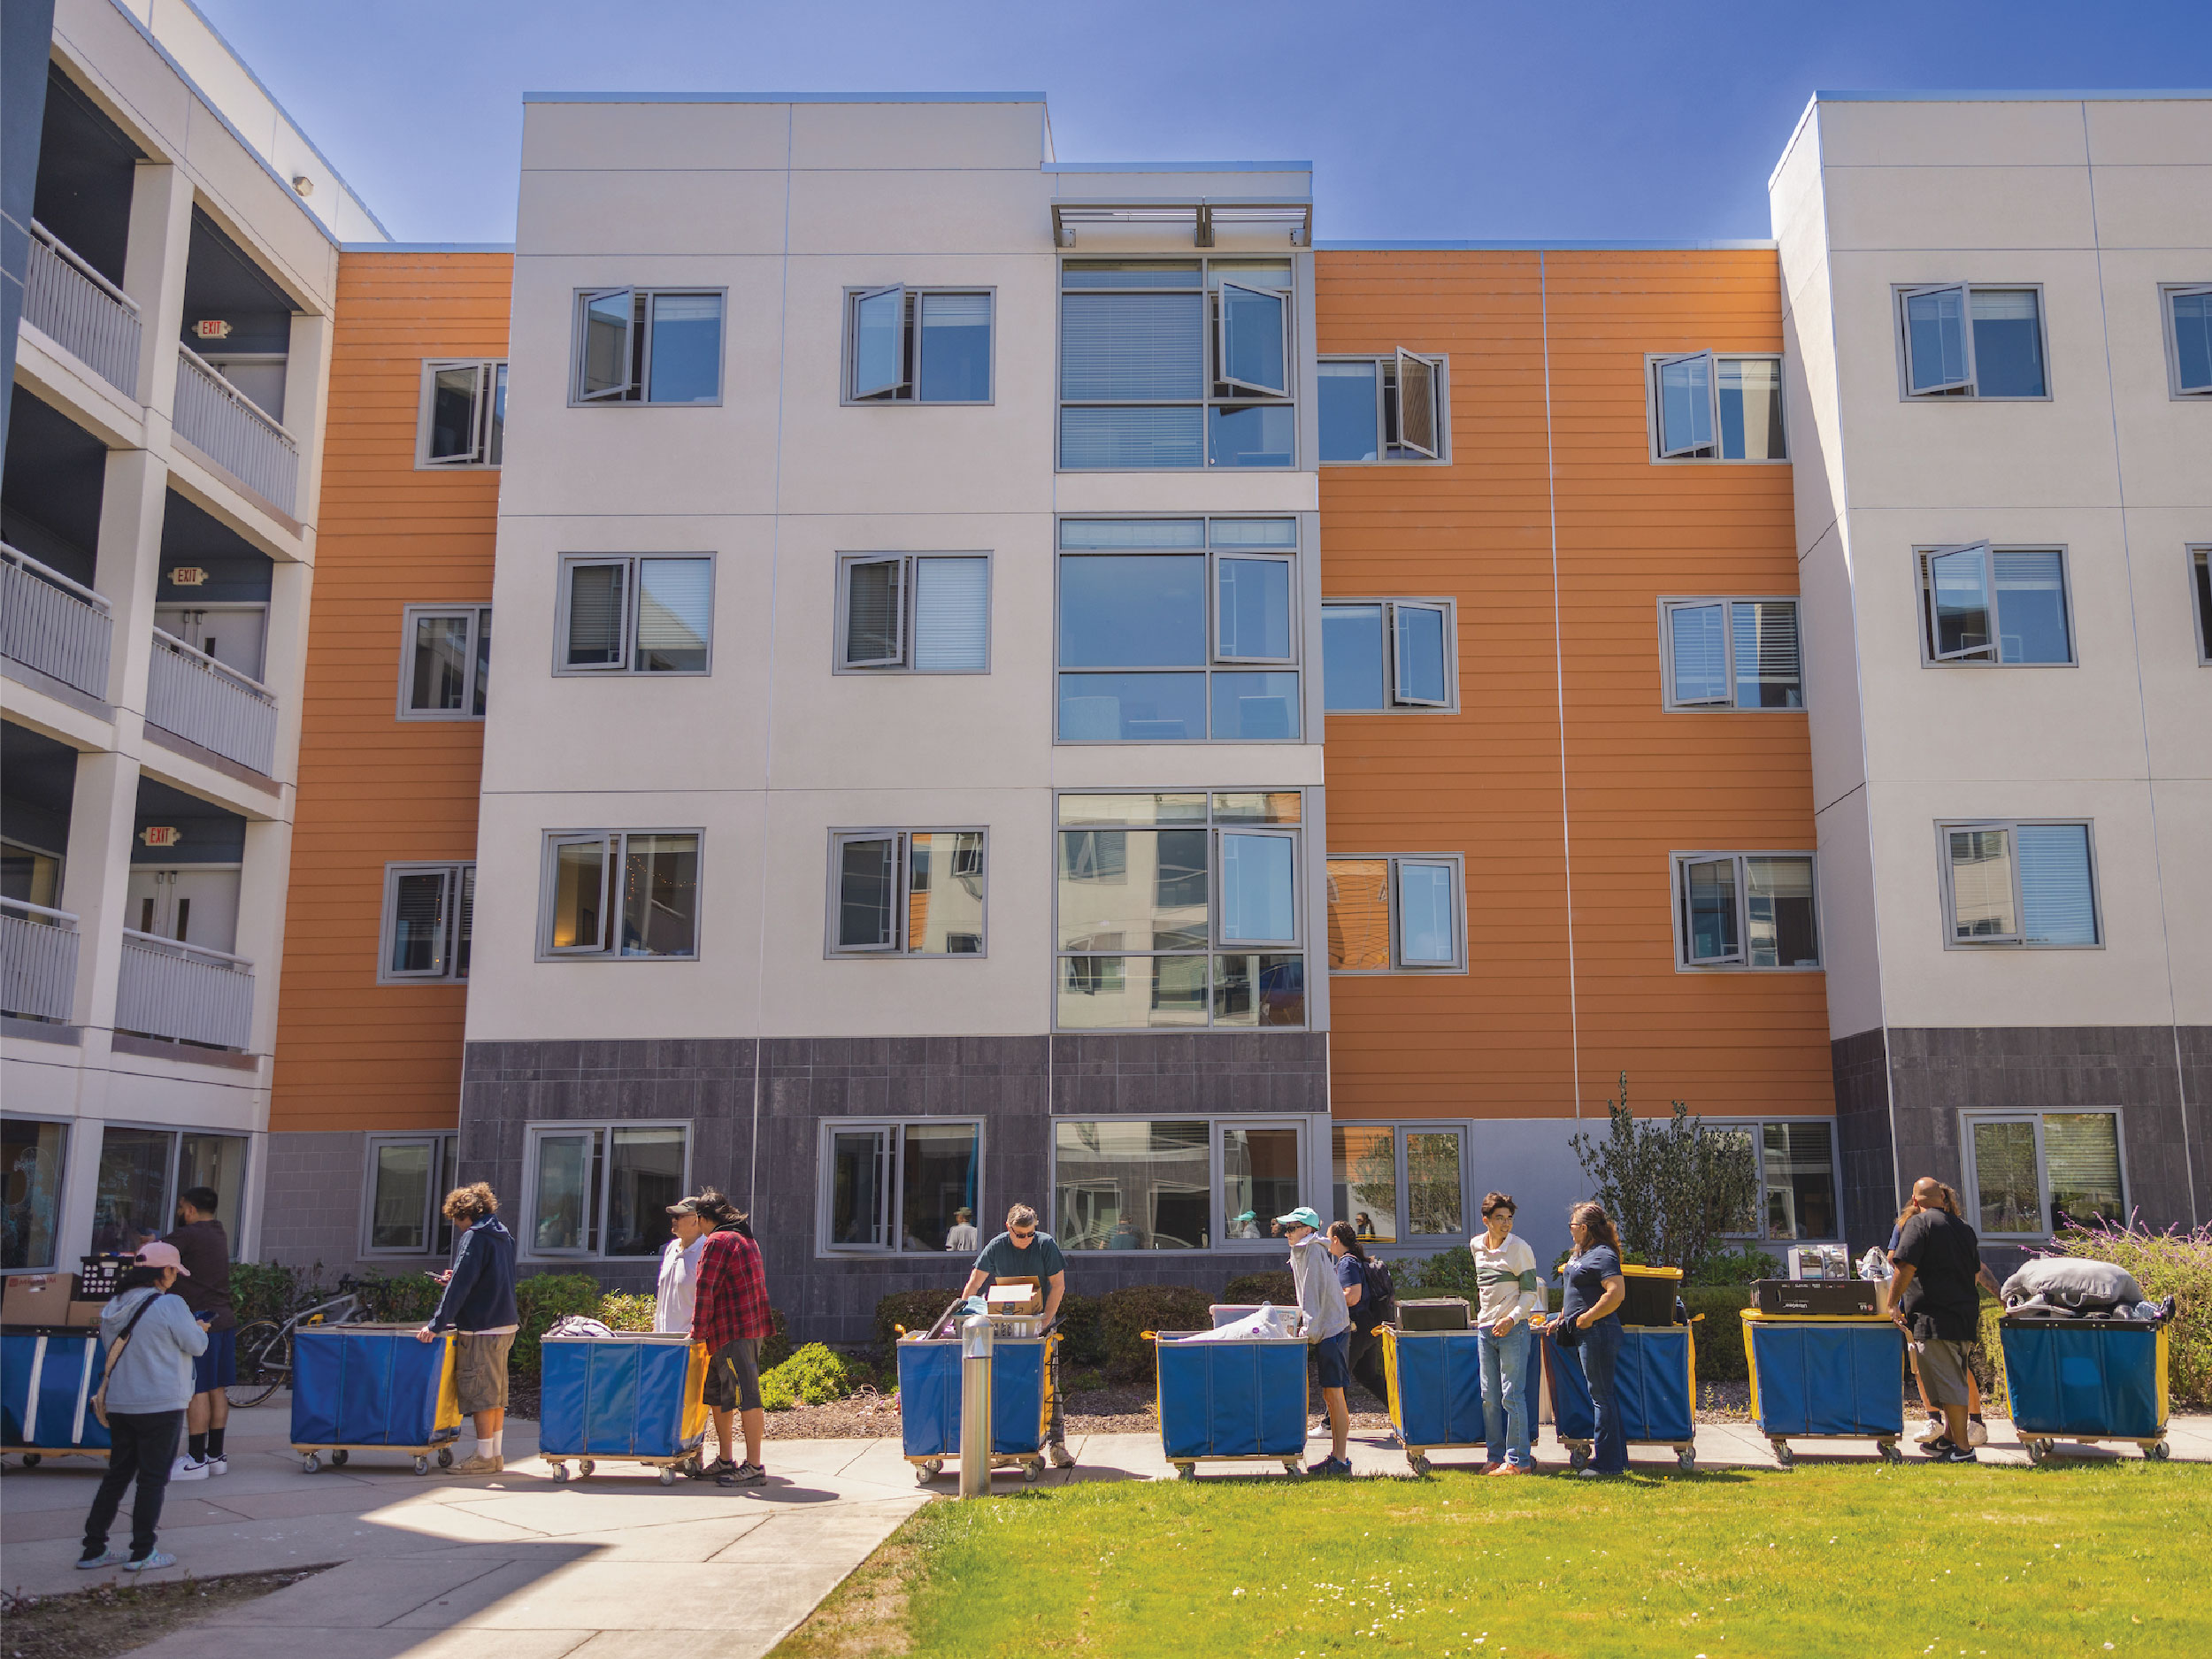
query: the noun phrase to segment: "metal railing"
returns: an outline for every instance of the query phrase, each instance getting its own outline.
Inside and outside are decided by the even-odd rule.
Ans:
[[[0,1013],[66,1023],[72,1014],[78,956],[78,918],[75,914],[0,896]]]
[[[112,626],[111,603],[104,597],[4,542],[0,542],[0,653],[96,698],[105,699]]]
[[[126,928],[122,930],[122,949],[114,1025],[119,1031],[244,1050],[250,1043],[254,992],[252,963],[235,956]]]
[[[153,628],[145,715],[149,723],[265,775],[273,775],[278,720],[275,698],[266,687],[159,628]]]
[[[26,276],[23,319],[42,330],[125,395],[135,400],[142,334],[141,319],[137,303],[34,219]]]
[[[296,511],[298,462],[297,444],[288,434],[224,376],[188,348],[180,345],[173,422],[177,433],[288,516]]]

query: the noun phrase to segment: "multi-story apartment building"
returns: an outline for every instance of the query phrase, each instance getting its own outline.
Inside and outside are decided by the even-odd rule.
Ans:
[[[381,234],[342,180],[191,8],[64,0],[6,9],[8,265],[10,396],[1,497],[0,836],[1,1093],[5,1093],[6,1270],[48,1269],[167,1228],[180,1189],[212,1187],[240,1248],[254,1252],[274,1033],[338,241]]]

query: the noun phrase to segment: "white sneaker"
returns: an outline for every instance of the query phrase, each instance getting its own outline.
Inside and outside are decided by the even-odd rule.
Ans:
[[[1930,1445],[1946,1435],[1946,1423],[1941,1417],[1930,1419],[1915,1437],[1916,1443],[1924,1446]]]
[[[178,1457],[173,1466],[170,1477],[171,1483],[204,1480],[209,1478],[209,1466],[205,1459],[195,1460],[188,1455]]]
[[[1988,1444],[1988,1432],[1985,1422],[1979,1421],[1969,1421],[1969,1440],[1970,1447],[1979,1447]]]
[[[210,1477],[227,1476],[229,1471],[227,1455],[211,1455],[207,1460],[207,1468]]]

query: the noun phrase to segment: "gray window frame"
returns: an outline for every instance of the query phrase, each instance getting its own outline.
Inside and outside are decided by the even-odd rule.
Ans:
[[[1793,458],[1789,425],[1786,356],[1779,350],[1721,350],[1708,349],[1690,351],[1648,352],[1644,355],[1644,391],[1647,432],[1647,462],[1655,466],[1691,465],[1770,466],[1792,465]],[[1781,373],[1784,390],[1782,431],[1784,454],[1780,457],[1724,457],[1722,454],[1718,365],[1723,361],[1765,360],[1774,362]],[[1708,389],[1712,434],[1711,456],[1663,452],[1658,371],[1663,365],[1701,357],[1709,361]]]
[[[1670,912],[1674,947],[1674,964],[1677,973],[1703,974],[1715,972],[1768,974],[1825,972],[1827,936],[1822,899],[1818,856],[1814,849],[1733,849],[1674,850],[1670,852]],[[1820,959],[1811,964],[1778,964],[1770,967],[1753,964],[1748,958],[1749,928],[1747,859],[1798,859],[1809,864],[1816,941]],[[1685,882],[1687,866],[1733,859],[1739,948],[1734,958],[1707,961],[1693,961],[1684,916]]]
[[[376,979],[379,985],[467,984],[467,976],[454,971],[462,927],[469,926],[472,935],[472,908],[476,866],[475,860],[388,861],[384,872]],[[391,968],[396,916],[397,883],[403,876],[438,873],[446,879],[442,899],[440,963],[435,971],[402,972]]]
[[[706,928],[706,831],[696,825],[648,827],[549,829],[541,832],[541,862],[534,960],[540,963],[610,962],[637,964],[696,963],[703,959],[703,937]],[[687,955],[626,956],[618,948],[618,904],[612,900],[618,884],[612,878],[626,856],[626,841],[632,836],[693,836],[698,872],[695,887],[696,912],[693,949]],[[603,909],[604,937],[596,948],[571,947],[557,949],[551,943],[555,907],[557,898],[557,847],[595,841],[614,849],[603,853]]]
[[[1996,669],[2027,671],[2078,668],[2080,664],[2080,649],[2074,610],[2070,544],[2060,542],[1994,542],[1985,540],[1962,544],[1916,544],[1913,549],[1915,564],[1915,595],[1923,669]],[[2001,617],[1993,561],[1999,552],[2055,552],[2059,558],[2062,605],[2070,657],[2063,662],[2008,663],[2001,661]],[[1937,655],[1932,562],[1935,557],[1978,550],[1983,554],[1993,629],[1992,643],[1973,649],[1988,655]]]
[[[1840,1165],[1841,1148],[1837,1118],[1815,1114],[1808,1116],[1770,1116],[1745,1118],[1715,1117],[1705,1120],[1702,1126],[1706,1130],[1747,1132],[1753,1137],[1757,1191],[1755,1213],[1759,1225],[1750,1233],[1724,1233],[1720,1236],[1763,1249],[1770,1244],[1788,1247],[1844,1241],[1847,1233],[1843,1225],[1843,1186]],[[1763,1131],[1769,1125],[1794,1125],[1817,1122],[1830,1127],[1832,1188],[1835,1197],[1837,1229],[1829,1234],[1775,1240],[1765,1231],[1765,1196],[1769,1187],[1763,1160]]]
[[[715,552],[690,549],[626,553],[563,553],[557,557],[555,623],[552,645],[552,674],[557,678],[601,678],[620,676],[652,680],[710,677],[713,672],[718,560]],[[703,560],[708,565],[708,626],[705,664],[696,669],[649,670],[636,667],[636,639],[641,592],[638,566],[644,561]],[[618,565],[625,566],[621,662],[603,664],[571,664],[567,660],[573,571],[579,567]]]
[[[1461,713],[1456,597],[1402,595],[1388,597],[1358,597],[1330,594],[1319,601],[1324,643],[1320,671],[1324,676],[1324,700],[1325,704],[1325,626],[1328,611],[1340,608],[1382,607],[1382,643],[1386,706],[1373,709],[1324,710],[1325,718],[1361,718],[1381,715],[1432,715]],[[1444,613],[1446,638],[1445,663],[1448,697],[1444,703],[1398,700],[1399,666],[1397,611],[1401,607],[1440,610]]]
[[[888,675],[970,676],[992,672],[995,591],[995,556],[987,550],[932,549],[925,551],[843,551],[836,555],[832,674],[872,677]],[[941,558],[984,560],[985,566],[984,664],[979,669],[928,669],[914,665],[915,609],[918,596],[918,566],[922,561]],[[849,588],[851,572],[856,565],[900,562],[900,652],[896,661],[849,664],[845,660],[850,620]]]
[[[978,1189],[975,1208],[978,1222],[987,1214],[987,1148],[991,1126],[982,1115],[954,1114],[944,1116],[824,1116],[818,1119],[815,1197],[814,1256],[818,1259],[843,1260],[856,1259],[956,1262],[963,1280],[973,1261],[968,1254],[949,1250],[921,1252],[904,1249],[903,1180],[904,1131],[912,1126],[965,1126],[975,1130]],[[890,1137],[889,1212],[894,1240],[890,1245],[836,1243],[829,1237],[833,1200],[833,1136],[856,1132],[884,1133]],[[986,1242],[991,1235],[979,1226],[979,1234]]]
[[[825,890],[824,959],[869,957],[903,960],[964,962],[986,960],[988,955],[989,883],[992,861],[988,826],[972,823],[899,826],[832,826],[829,832]],[[976,952],[929,952],[914,949],[908,935],[908,902],[912,872],[912,836],[918,834],[975,833],[983,837],[982,860],[983,915]],[[839,943],[838,930],[841,876],[841,850],[849,841],[888,839],[895,842],[894,939],[881,946],[845,946]]]
[[[845,407],[987,407],[995,403],[998,320],[996,285],[885,283],[873,285],[846,285],[841,298],[841,334],[840,372],[840,404]],[[921,398],[918,391],[921,370],[921,311],[926,297],[932,295],[980,296],[989,303],[990,314],[986,396],[974,399]],[[854,388],[857,365],[858,301],[892,291],[902,293],[901,350],[902,363],[911,360],[912,375],[885,392],[860,394]]]
[[[483,600],[449,603],[413,603],[403,606],[396,718],[403,721],[442,722],[482,721],[487,716],[473,710],[480,687],[480,665],[483,635],[491,614],[491,605]],[[416,710],[411,703],[418,619],[424,617],[442,618],[465,616],[469,618],[466,677],[461,710]]]
[[[1200,1109],[1180,1113],[1163,1109],[1125,1114],[1105,1111],[1071,1111],[1050,1118],[1046,1148],[1045,1201],[1039,1206],[1045,1228],[1058,1237],[1057,1127],[1064,1123],[1202,1123],[1207,1126],[1207,1168],[1208,1242],[1191,1249],[1164,1253],[1180,1257],[1209,1255],[1273,1256],[1279,1263],[1284,1246],[1265,1233],[1271,1217],[1256,1217],[1263,1236],[1258,1239],[1232,1239],[1224,1235],[1230,1218],[1225,1212],[1223,1138],[1225,1130],[1292,1129],[1296,1133],[1301,1189],[1316,1183],[1317,1144],[1322,1148],[1317,1180],[1325,1202],[1333,1183],[1326,1157],[1330,1123],[1325,1115],[1291,1113],[1217,1113]],[[1112,1252],[1086,1250],[1067,1254],[1080,1260]],[[1463,1206],[1468,1140],[1463,1135]]]
[[[571,368],[567,378],[567,408],[575,409],[606,407],[679,409],[720,408],[727,400],[730,321],[729,291],[725,285],[615,284],[572,290]],[[715,297],[719,305],[716,396],[710,400],[678,402],[649,400],[645,394],[651,382],[652,302],[661,295],[686,297]],[[626,292],[633,296],[633,316],[626,345],[630,361],[636,365],[636,376],[626,389],[635,388],[634,397],[611,391],[587,395],[583,389],[587,307],[589,301]],[[634,301],[639,295],[646,297],[645,337],[641,346],[635,338]]]
[[[1322,950],[1324,972],[1332,977],[1446,977],[1470,974],[1468,903],[1464,852],[1437,852],[1370,853],[1346,851],[1332,848],[1325,854],[1323,872],[1325,903],[1330,877],[1327,866],[1340,861],[1387,862],[1386,883],[1386,924],[1391,965],[1382,969],[1338,968],[1326,963],[1325,914]],[[1400,866],[1405,864],[1450,866],[1454,895],[1455,960],[1449,964],[1408,964],[1403,957]]]
[[[1960,1195],[1971,1221],[1978,1218],[1980,1192],[1973,1131],[1978,1124],[2029,1121],[2034,1125],[2039,1200],[2042,1226],[2034,1233],[1980,1233],[1983,1239],[2008,1242],[2047,1241],[2051,1236],[2050,1191],[2043,1120],[2048,1115],[2081,1116],[2103,1115],[2113,1118],[2124,1212],[2129,1212],[2133,1185],[2129,1170],[2124,1107],[2087,1102],[2079,1106],[2030,1107],[2008,1110],[1961,1108],[1957,1112],[1963,1189]]]
[[[2185,546],[2185,575],[2191,598],[2191,604],[2196,625],[2196,640],[2199,665],[2212,665],[2212,604],[2207,603],[2198,580],[2199,566],[2212,567],[2212,543],[2191,543]]]
[[[1662,595],[1657,602],[1663,712],[1741,712],[1764,716],[1804,716],[1810,707],[1806,637],[1801,595],[1758,594],[1727,594],[1724,595]],[[1744,706],[1738,700],[1732,607],[1739,603],[1789,604],[1796,613],[1801,703],[1796,708]],[[1726,701],[1685,701],[1677,693],[1672,634],[1674,611],[1716,604],[1728,608],[1724,618],[1724,641],[1729,691]]]
[[[1939,882],[1939,921],[1945,949],[1970,953],[2021,950],[2054,951],[2101,950],[2107,948],[2107,918],[2101,889],[2101,864],[2093,818],[2059,816],[1996,818],[1939,818],[1934,825]],[[2024,906],[2021,887],[2016,830],[2024,826],[2084,828],[2088,865],[2089,896],[2096,939],[2085,944],[2032,941],[2024,937]],[[2011,935],[1964,940],[1956,938],[1955,897],[1949,834],[1958,831],[2002,831],[2008,834],[2014,914],[2024,932]]]
[[[362,1259],[426,1260],[446,1257],[450,1251],[438,1247],[442,1196],[457,1183],[458,1129],[409,1132],[370,1132],[365,1136],[362,1191],[357,1248]],[[376,1197],[377,1153],[380,1147],[426,1145],[431,1152],[431,1172],[426,1196],[423,1226],[425,1246],[419,1250],[373,1244]]]
[[[93,1147],[91,1156],[96,1174],[104,1154],[105,1131],[120,1130],[159,1133],[168,1137],[165,1194],[160,1214],[172,1218],[183,1189],[180,1185],[181,1141],[186,1136],[217,1136],[238,1140],[244,1143],[238,1188],[239,1225],[228,1240],[230,1258],[234,1263],[244,1259],[244,1239],[253,1196],[257,1192],[256,1152],[267,1131],[188,1122],[158,1122],[125,1118],[89,1118],[78,1120],[100,1133],[101,1139]],[[73,1143],[65,1151],[65,1157],[74,1156]]]
[[[1891,284],[1894,349],[1900,401],[1911,403],[1993,402],[2016,403],[2055,401],[2055,370],[2049,348],[2047,305],[2041,281],[1962,281],[1897,283]],[[2039,396],[1986,396],[1979,392],[1974,356],[1971,300],[1974,291],[1982,290],[2032,291],[2036,297],[2039,360],[2043,365],[2044,390]],[[1916,392],[1912,388],[1908,301],[1912,296],[1956,288],[1965,292],[1967,306],[1965,340],[1968,362],[1966,388],[1935,388]]]
[[[1363,1240],[1371,1256],[1382,1256],[1431,1254],[1447,1239],[1463,1248],[1483,1229],[1480,1215],[1480,1194],[1476,1190],[1472,1174],[1475,1122],[1466,1119],[1332,1118],[1328,1129],[1328,1187],[1333,1199],[1334,1174],[1334,1134],[1337,1130],[1383,1131],[1393,1134],[1394,1179],[1400,1194],[1410,1193],[1407,1139],[1410,1135],[1455,1134],[1460,1142],[1462,1229],[1455,1233],[1434,1233],[1413,1232],[1409,1225],[1400,1227],[1400,1236],[1392,1241]]]
[[[503,411],[496,435],[492,427],[492,414],[503,411],[510,360],[504,357],[424,358],[421,367],[415,462],[416,470],[441,472],[497,470],[503,465]],[[441,372],[472,368],[478,376],[472,424],[474,440],[470,455],[465,457],[433,457],[429,452],[436,377]]]
[[[2177,334],[2173,303],[2177,297],[2212,294],[2212,282],[2160,283],[2158,291],[2162,336],[2166,359],[2170,401],[2188,402],[2212,400],[2212,384],[2193,388],[2182,386]]]
[[[593,1133],[604,1137],[619,1129],[672,1129],[681,1133],[684,1149],[684,1173],[680,1186],[688,1192],[692,1187],[695,1119],[652,1118],[634,1120],[601,1118],[565,1119],[530,1119],[525,1123],[520,1192],[515,1207],[517,1252],[520,1259],[536,1261],[651,1261],[648,1256],[610,1256],[604,1248],[609,1187],[612,1176],[612,1160],[607,1155],[611,1141],[601,1141],[597,1159],[599,1167],[598,1216],[591,1248],[541,1250],[534,1245],[541,1142],[546,1135]]]
[[[1328,353],[1316,357],[1317,407],[1319,371],[1333,364],[1356,363],[1372,365],[1375,371],[1375,417],[1379,454],[1375,460],[1340,460],[1317,457],[1316,467],[1438,466],[1452,465],[1448,353],[1427,354],[1400,348],[1390,353]],[[1409,360],[1424,364],[1432,371],[1438,442],[1433,455],[1401,442],[1386,440],[1384,370],[1385,364],[1394,364],[1394,374],[1402,384],[1403,365]]]

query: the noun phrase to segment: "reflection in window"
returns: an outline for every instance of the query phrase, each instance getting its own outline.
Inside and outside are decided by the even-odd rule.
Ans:
[[[2061,947],[2095,945],[2101,941],[2087,824],[1978,825],[1947,828],[1944,837],[1948,856],[1951,939],[1956,943]]]
[[[834,951],[973,956],[984,950],[985,836],[982,831],[917,831],[839,832],[833,835],[832,947]]]
[[[1909,394],[1914,396],[2042,397],[2046,390],[2038,290],[2028,288],[1996,288],[1952,285],[1902,292]]]
[[[1455,609],[1442,601],[1402,601],[1328,603],[1323,608],[1324,703],[1329,713],[1446,708],[1450,703],[1456,649]]]
[[[455,1134],[432,1134],[417,1137],[372,1140],[370,1153],[370,1202],[368,1250],[411,1254],[449,1254],[451,1248],[451,1225],[442,1214],[442,1199],[457,1181]]]
[[[1649,373],[1655,459],[1667,460],[1764,461],[1786,459],[1783,419],[1782,365],[1779,357],[1734,356],[1702,352],[1651,358]]]
[[[578,296],[578,351],[572,402],[710,403],[719,401],[723,297],[718,294],[618,288]]]
[[[2073,662],[2063,555],[2056,549],[1993,549],[1986,543],[1924,551],[1920,558],[1925,650],[1931,661],[2062,665]]]
[[[91,1248],[96,1255],[134,1250],[148,1240],[162,1236],[170,1229],[170,1175],[176,1136],[171,1132],[108,1125],[103,1128],[96,1176]]]
[[[451,611],[410,609],[403,678],[405,702],[402,718],[481,718],[486,712],[491,616],[489,608],[476,607]]]
[[[1333,971],[1369,972],[1452,969],[1463,965],[1464,918],[1461,858],[1456,855],[1329,858],[1327,871],[1329,964]]]
[[[1273,1217],[1287,1213],[1300,1203],[1299,1132],[1295,1127],[1251,1128],[1224,1126],[1220,1132],[1223,1187],[1221,1213],[1230,1237],[1248,1236],[1239,1230],[1247,1225],[1256,1225],[1263,1233]]]
[[[1055,1155],[1054,1234],[1065,1250],[1201,1249],[1210,1246],[1209,1124],[1204,1120],[1157,1122],[1122,1119],[1077,1121],[1060,1119],[1054,1124]]]
[[[531,1253],[631,1257],[656,1256],[672,1235],[666,1208],[683,1194],[688,1133],[680,1125],[623,1125],[533,1131],[536,1172],[526,1237]]]
[[[67,1124],[20,1118],[0,1120],[0,1269],[53,1269],[58,1267],[58,1217],[68,1133]]]
[[[1349,1220],[1363,1242],[1394,1243],[1398,1238],[1399,1196],[1394,1132],[1389,1128],[1338,1125],[1332,1130],[1333,1199],[1337,1218]]]
[[[2122,1220],[2127,1212],[2121,1165],[2117,1114],[2108,1111],[2076,1111],[1970,1118],[1972,1176],[1980,1233],[1997,1236],[2043,1237],[2073,1225],[2089,1226]]]
[[[1820,966],[1816,894],[1811,857],[1793,855],[1714,854],[1676,857],[1677,921],[1685,966],[1742,966],[1755,969],[1809,968]]]
[[[697,938],[698,836],[693,833],[610,832],[552,837],[551,879],[546,948],[554,953],[615,955],[625,957],[680,957],[695,955]]]

